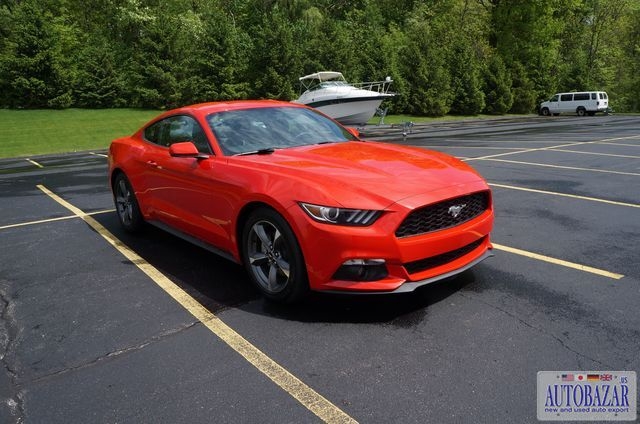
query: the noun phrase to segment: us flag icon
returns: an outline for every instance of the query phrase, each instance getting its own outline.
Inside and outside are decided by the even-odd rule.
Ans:
[[[569,382],[574,381],[574,374],[562,374],[561,377],[562,381]]]

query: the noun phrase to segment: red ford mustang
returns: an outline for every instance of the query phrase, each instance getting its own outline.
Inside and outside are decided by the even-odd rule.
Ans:
[[[166,112],[129,137],[113,140],[109,152],[109,177],[120,222],[127,231],[137,231],[146,221],[243,265],[253,281],[268,299],[285,302],[297,301],[310,290],[368,293],[405,292],[463,271],[491,255],[489,235],[493,222],[492,194],[483,178],[468,165],[442,153],[358,139],[357,130],[347,129],[313,109],[290,103],[270,101],[240,101],[194,105]]]

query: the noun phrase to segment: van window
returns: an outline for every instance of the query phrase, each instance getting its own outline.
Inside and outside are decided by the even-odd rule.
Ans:
[[[573,94],[562,94],[560,98],[561,101],[572,101],[573,97]]]
[[[591,98],[592,100],[596,100],[598,95],[597,93],[591,93]]]
[[[601,92],[600,94],[599,92],[600,99],[607,99],[607,94],[603,92]]]
[[[557,94],[555,95],[548,101],[553,102],[557,102],[559,97]]]
[[[589,93],[578,93],[574,94],[574,101],[580,101],[589,100]]]

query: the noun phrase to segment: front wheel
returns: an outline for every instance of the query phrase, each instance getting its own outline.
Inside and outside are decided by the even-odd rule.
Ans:
[[[242,255],[245,268],[254,283],[267,299],[284,303],[292,303],[301,299],[309,290],[307,274],[303,256],[297,240],[292,230],[284,218],[272,209],[264,208],[259,208],[250,215],[243,228],[242,239]]]
[[[546,108],[542,108],[541,113],[544,116],[550,116],[550,112],[548,108],[544,107]]]
[[[134,192],[127,178],[123,173],[119,173],[114,180],[113,189],[114,202],[116,207],[116,210],[120,223],[125,230],[129,232],[137,232],[142,228],[144,221]]]

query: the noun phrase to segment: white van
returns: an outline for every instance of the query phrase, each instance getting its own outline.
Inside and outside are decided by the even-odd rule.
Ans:
[[[587,114],[592,117],[597,112],[606,112],[608,108],[608,96],[606,92],[598,91],[592,92],[583,92],[561,93],[556,94],[549,100],[540,104],[539,113],[544,116],[557,115],[561,113],[575,113],[579,116],[583,116]]]

